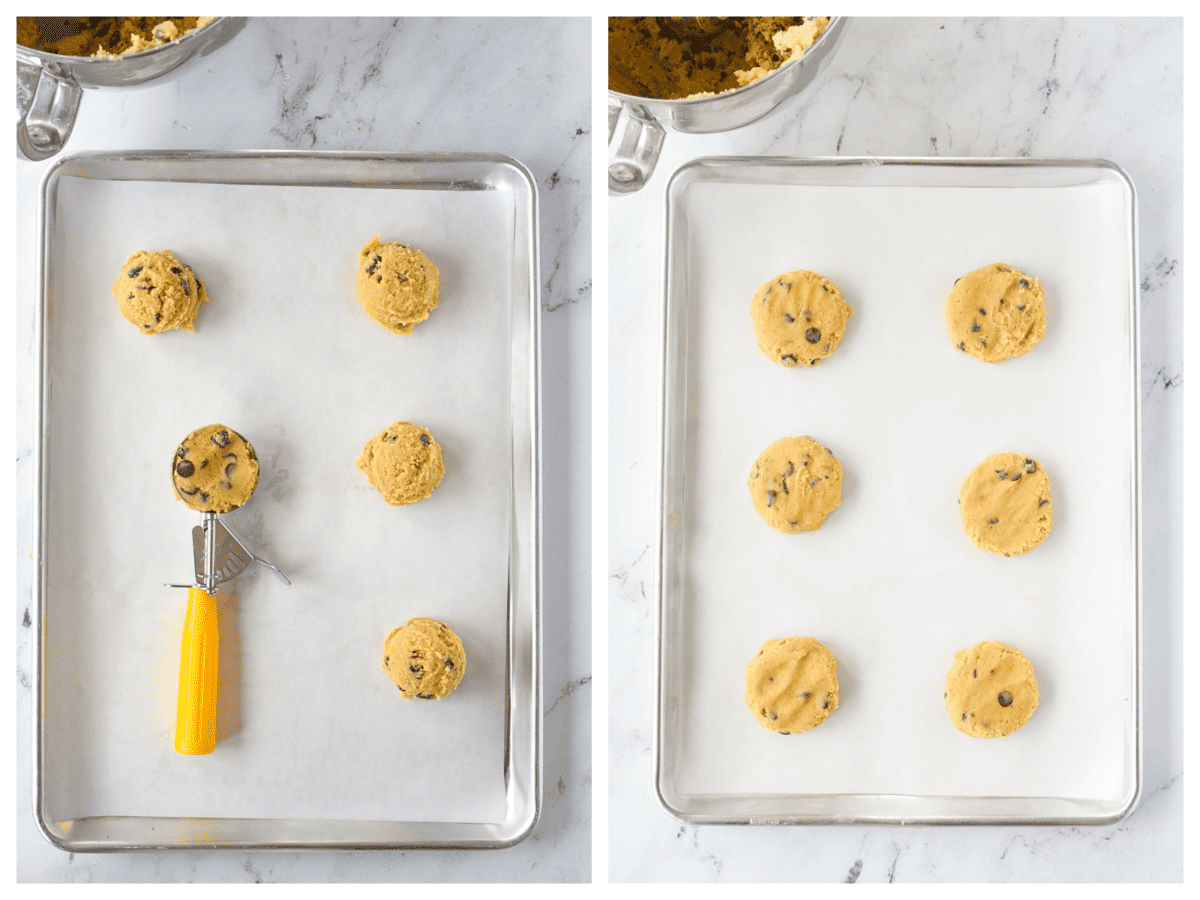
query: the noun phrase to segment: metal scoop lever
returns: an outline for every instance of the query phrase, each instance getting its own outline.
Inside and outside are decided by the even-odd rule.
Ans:
[[[204,522],[192,529],[195,578],[194,585],[166,585],[170,587],[200,588],[211,594],[216,592],[221,586],[244,571],[252,560],[271,569],[286,584],[290,585],[290,581],[280,569],[262,558],[257,556],[212,513],[203,513]]]

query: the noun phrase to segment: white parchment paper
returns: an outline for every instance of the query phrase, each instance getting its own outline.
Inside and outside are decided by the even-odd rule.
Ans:
[[[60,185],[51,277],[49,390],[46,699],[48,804],[56,819],[93,815],[332,818],[502,822],[510,455],[510,322],[514,203],[510,193],[91,181],[65,177]],[[191,528],[200,518],[175,500],[168,474],[175,445],[191,429],[218,421],[237,429],[255,445],[261,467],[259,487],[247,506],[222,518],[250,547],[289,573],[291,588],[255,565],[219,594],[221,639],[218,744],[212,755],[190,758],[172,750],[180,643],[187,593],[162,586],[192,580]],[[367,318],[355,296],[356,253],[374,234],[420,247],[441,270],[440,307],[410,335],[394,336]],[[110,289],[124,260],[136,249],[171,249],[204,279],[211,299],[201,308],[196,332],[144,336],[122,318]],[[404,701],[380,667],[385,634],[414,615],[441,618],[463,638],[468,662],[461,687],[441,702]],[[427,426],[443,448],[447,475],[430,499],[409,507],[389,508],[354,465],[366,441],[395,419]]]
[[[1132,434],[1128,213],[1118,184],[1030,189],[776,186],[696,183],[682,202],[689,226],[688,441],[682,732],[666,738],[677,745],[674,788],[683,793],[878,793],[956,796],[1118,798],[1127,788],[1135,739],[1132,720],[1134,585],[1131,512]],[[953,349],[945,322],[945,298],[957,277],[994,261],[1010,263],[1039,278],[1047,296],[1048,335],[1027,357],[990,366]],[[960,523],[956,498],[963,478],[987,455],[1009,449],[1038,458],[1051,476],[1054,528],[1041,547],[1020,557],[1000,558],[972,546]],[[749,314],[750,297],[762,283],[786,270],[813,268],[837,283],[855,311],[842,346],[815,369],[789,371],[757,349]],[[814,635],[836,654],[840,683],[840,706],[826,723],[804,735],[782,736],[761,729],[743,703],[745,667],[766,639]],[[1040,707],[1025,728],[1003,740],[971,739],[952,727],[943,704],[943,683],[955,651],[986,639],[1011,643],[1032,659],[1040,687]],[[785,535],[769,528],[753,510],[745,483],[756,456],[778,437],[807,433],[833,450],[845,468],[843,502],[817,533]]]

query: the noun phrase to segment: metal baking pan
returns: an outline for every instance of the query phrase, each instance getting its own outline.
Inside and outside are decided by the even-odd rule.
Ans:
[[[658,605],[655,788],[664,810],[685,822],[735,824],[1110,824],[1136,807],[1141,787],[1138,315],[1137,207],[1133,184],[1117,166],[1101,160],[708,158],[682,165],[666,188],[656,592]],[[1048,334],[1027,356],[994,366],[955,352],[945,327],[945,296],[961,274],[1002,260],[1038,277],[1047,292]],[[976,549],[963,533],[957,511],[958,487],[977,461],[1007,449],[1039,457],[1051,476],[1056,521],[1047,540],[1033,552],[1007,559]],[[814,635],[835,653],[841,685],[839,708],[823,725],[803,735],[781,736],[762,729],[743,704],[744,668],[766,639]],[[815,369],[785,369],[757,349],[747,304],[762,282],[793,269],[815,269],[837,284],[855,311],[841,346]],[[1040,707],[1023,729],[1001,740],[969,739],[948,722],[941,691],[956,650],[990,638],[1020,647],[1034,663],[1040,689]],[[755,514],[744,487],[753,461],[768,444],[790,434],[808,434],[832,449],[846,469],[843,501],[817,532],[789,536],[773,531]]]
[[[41,191],[34,549],[34,810],[40,831],[63,850],[503,848],[528,837],[541,811],[541,777],[538,225],[536,183],[521,163],[496,155],[190,151],[86,154],[64,158],[47,171]],[[179,644],[186,593],[163,588],[191,573],[190,529],[198,518],[170,496],[165,462],[183,434],[212,420],[233,425],[256,445],[262,477],[252,502],[225,517],[240,536],[290,574],[290,588],[252,568],[218,594],[222,640],[216,753],[191,758],[172,751]],[[355,296],[356,252],[376,234],[420,247],[441,269],[440,307],[410,335],[394,336],[366,318]],[[109,291],[121,264],[134,249],[173,249],[208,285],[195,332],[144,336],[122,319]],[[467,646],[467,675],[452,696],[437,702],[402,701],[380,666],[383,638],[392,627],[421,614],[449,622]],[[388,508],[353,465],[366,440],[397,418],[427,426],[443,446],[447,475],[430,499],[406,508]]]

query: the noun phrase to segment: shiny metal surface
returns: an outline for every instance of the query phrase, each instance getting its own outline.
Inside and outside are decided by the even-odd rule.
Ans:
[[[660,326],[660,371],[655,601],[657,606],[655,675],[654,780],[657,801],[668,814],[688,824],[751,825],[1112,825],[1126,819],[1139,804],[1143,791],[1142,638],[1141,406],[1138,385],[1140,366],[1140,304],[1137,199],[1134,184],[1120,167],[1101,159],[981,159],[728,157],[696,159],[674,172],[665,190],[663,289]],[[1016,186],[1050,188],[1076,184],[1115,183],[1125,192],[1130,215],[1122,236],[1130,251],[1125,263],[1130,290],[1128,317],[1130,363],[1128,395],[1132,410],[1129,439],[1131,535],[1128,560],[1134,574],[1128,616],[1132,734],[1126,747],[1129,796],[1118,803],[1065,797],[972,797],[899,794],[683,794],[671,787],[680,754],[681,685],[685,682],[686,655],[684,533],[689,408],[687,308],[694,300],[687,292],[688,223],[681,197],[690,184],[870,184],[878,182],[931,189]]]
[[[522,164],[505,156],[482,154],[415,155],[351,152],[254,151],[84,153],[63,158],[47,171],[42,184],[39,207],[38,307],[34,319],[37,366],[34,439],[33,649],[33,802],[36,825],[50,844],[70,852],[157,850],[502,849],[525,840],[538,822],[542,803],[540,388],[540,292],[537,181]],[[512,464],[510,490],[504,747],[505,820],[500,823],[268,818],[176,818],[137,816],[96,816],[64,821],[54,819],[47,808],[45,783],[47,650],[46,599],[50,507],[47,452],[50,411],[55,401],[48,378],[53,321],[48,312],[58,184],[70,177],[130,181],[186,181],[216,184],[375,187],[383,190],[500,191],[512,196],[514,218],[510,334],[501,336],[511,347]]]
[[[666,129],[689,134],[702,134],[728,131],[747,125],[786,107],[815,79],[835,50],[847,22],[846,17],[834,16],[824,32],[797,62],[787,64],[756,82],[712,97],[689,100],[657,100],[609,90],[609,185],[611,193],[632,193],[644,187],[654,171]]]
[[[212,22],[172,42],[118,59],[65,56],[16,45],[18,106],[17,141],[18,157],[34,161],[48,159],[61,151],[69,138],[84,90],[91,89],[137,86],[178,71],[227,43],[247,24],[247,17],[219,17]]]

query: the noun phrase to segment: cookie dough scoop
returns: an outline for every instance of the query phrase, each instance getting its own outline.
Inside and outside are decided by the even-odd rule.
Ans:
[[[188,755],[206,755],[215,749],[219,633],[215,595],[221,586],[243,572],[253,560],[271,568],[285,584],[291,584],[285,573],[256,555],[218,519],[218,514],[234,510],[249,500],[257,483],[258,466],[253,447],[238,432],[216,423],[192,432],[179,444],[172,462],[172,482],[178,497],[191,508],[201,513],[202,521],[192,529],[195,581],[191,584],[169,584],[165,586],[190,590],[182,642],[175,750]]]

